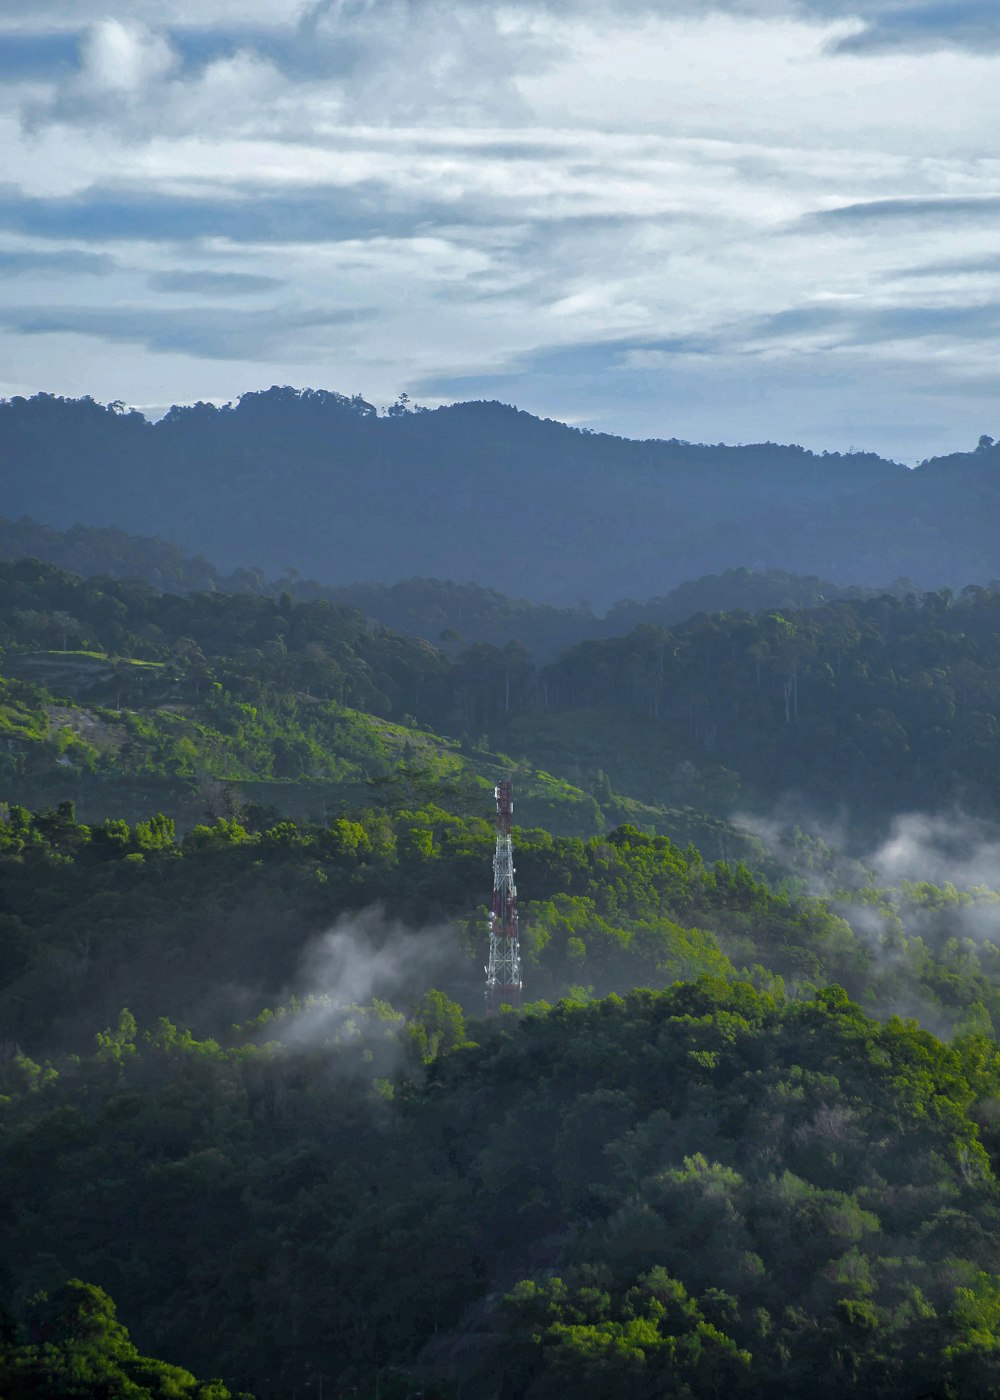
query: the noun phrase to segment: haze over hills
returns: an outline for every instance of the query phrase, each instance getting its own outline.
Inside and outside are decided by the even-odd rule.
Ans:
[[[75,526],[61,532],[24,518],[15,522],[0,516],[0,562],[35,558],[82,577],[140,580],[166,593],[232,593],[277,598],[285,593],[301,601],[321,600],[357,609],[377,624],[453,647],[466,643],[519,641],[540,658],[553,656],[563,647],[589,639],[622,635],[643,623],[665,626],[703,612],[812,607],[838,598],[862,596],[873,590],[843,588],[819,577],[793,575],[777,570],[759,574],[741,567],[681,584],[666,595],[641,602],[621,599],[602,616],[587,606],[561,607],[513,598],[492,589],[438,579],[410,578],[394,584],[364,583],[336,586],[288,574],[269,580],[260,569],[240,568],[224,575],[202,556],[188,557],[178,548],[157,537],[132,536],[114,528]],[[890,592],[906,593],[908,581],[900,580]]]
[[[415,575],[446,577],[552,603],[575,604],[583,597],[600,609],[623,597],[660,595],[687,579],[737,566],[823,575],[840,584],[883,584],[903,574],[921,588],[991,579],[998,571],[996,541],[1000,519],[1000,449],[993,446],[928,462],[913,471],[870,453],[818,455],[790,445],[699,446],[677,441],[635,441],[588,433],[496,403],[462,403],[431,411],[410,411],[402,404],[381,417],[365,400],[323,391],[272,388],[220,409],[204,403],[174,409],[156,423],[117,407],[44,395],[0,403],[0,465],[7,483],[5,511],[59,527],[90,524],[165,535],[187,550],[206,553],[225,570],[253,562],[273,576],[291,567],[334,584],[372,578],[386,584]]]

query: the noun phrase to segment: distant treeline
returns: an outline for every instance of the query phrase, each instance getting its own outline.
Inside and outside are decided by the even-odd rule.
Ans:
[[[1000,450],[984,435],[978,450],[907,469],[871,454],[821,454],[773,443],[735,446],[628,440],[579,430],[490,402],[380,416],[365,400],[331,392],[275,387],[221,408],[205,403],[173,408],[156,424],[120,406],[40,395],[0,403],[0,467],[5,515],[41,519],[52,526],[109,525],[144,536],[156,532],[229,571],[252,561],[272,579],[292,568],[329,584],[442,576],[572,608],[583,597],[600,610],[623,597],[661,597],[684,581],[738,566],[786,570],[869,587],[907,576],[921,589],[996,577],[1000,508]]]
[[[618,601],[601,617],[585,602],[573,608],[534,603],[479,586],[418,577],[390,584],[364,583],[335,586],[301,578],[296,571],[268,580],[261,569],[241,568],[224,575],[205,559],[188,557],[179,548],[158,538],[132,536],[115,528],[76,526],[61,532],[26,518],[16,522],[0,517],[0,560],[37,559],[83,577],[141,580],[167,593],[222,592],[277,598],[286,593],[300,602],[321,600],[358,609],[378,624],[454,648],[480,641],[501,645],[514,639],[526,645],[539,659],[548,660],[564,647],[587,639],[620,635],[640,624],[669,625],[701,612],[814,606],[836,598],[870,596],[875,590],[840,586],[813,576],[797,576],[778,570],[755,572],[743,567],[681,584],[666,595],[641,603],[631,599]],[[899,580],[889,591],[901,596],[914,588],[910,580]]]

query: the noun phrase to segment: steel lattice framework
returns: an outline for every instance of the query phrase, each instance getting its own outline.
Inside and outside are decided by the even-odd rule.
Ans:
[[[511,832],[513,807],[511,783],[507,780],[499,782],[495,790],[497,809],[497,838],[494,859],[494,892],[488,921],[489,951],[485,993],[486,1015],[495,1015],[503,1004],[519,1009],[522,985],[518,929],[518,921]]]

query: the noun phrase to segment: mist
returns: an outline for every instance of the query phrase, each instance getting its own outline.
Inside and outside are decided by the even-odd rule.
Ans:
[[[915,1017],[928,1029],[945,1039],[962,1030],[988,1029],[990,1018],[978,996],[980,976],[991,979],[1000,971],[1000,828],[996,823],[954,809],[936,813],[909,812],[896,815],[883,835],[865,848],[851,842],[850,822],[803,820],[802,825],[754,816],[741,818],[739,824],[763,842],[773,863],[794,889],[824,900],[833,913],[844,919],[875,961],[881,993],[879,1005],[870,1008],[880,1015]],[[971,997],[963,1015],[936,1002],[925,984],[922,962],[929,952],[948,973],[968,980]]]
[[[894,818],[888,837],[862,861],[871,868],[879,884],[897,885],[903,882],[926,882],[937,885],[951,884],[963,890],[1000,888],[1000,830],[995,823],[954,811],[946,814],[907,813]]]
[[[770,816],[742,813],[734,817],[734,825],[759,838],[783,875],[796,878],[808,893],[820,897],[868,885],[886,889],[924,882],[939,886],[951,885],[960,890],[1000,890],[1000,824],[957,809],[936,813],[911,812],[896,814],[884,835],[860,844],[847,813],[833,818],[798,812]]]
[[[331,1043],[393,1039],[403,1014],[429,988],[441,984],[455,991],[456,971],[469,961],[453,923],[442,922],[411,929],[386,915],[381,905],[342,915],[332,926],[312,938],[302,951],[296,976],[279,998],[286,1010],[280,1019],[279,1039],[291,1049],[316,1049]],[[265,1038],[274,1038],[275,1020],[264,1025]]]

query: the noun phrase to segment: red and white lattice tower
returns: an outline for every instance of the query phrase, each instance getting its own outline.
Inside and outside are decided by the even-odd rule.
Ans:
[[[495,788],[497,807],[497,839],[494,860],[494,887],[491,911],[488,919],[489,955],[486,970],[485,1007],[487,1016],[495,1015],[504,1004],[519,1009],[522,985],[515,884],[511,832],[513,807],[510,781],[503,780]]]

